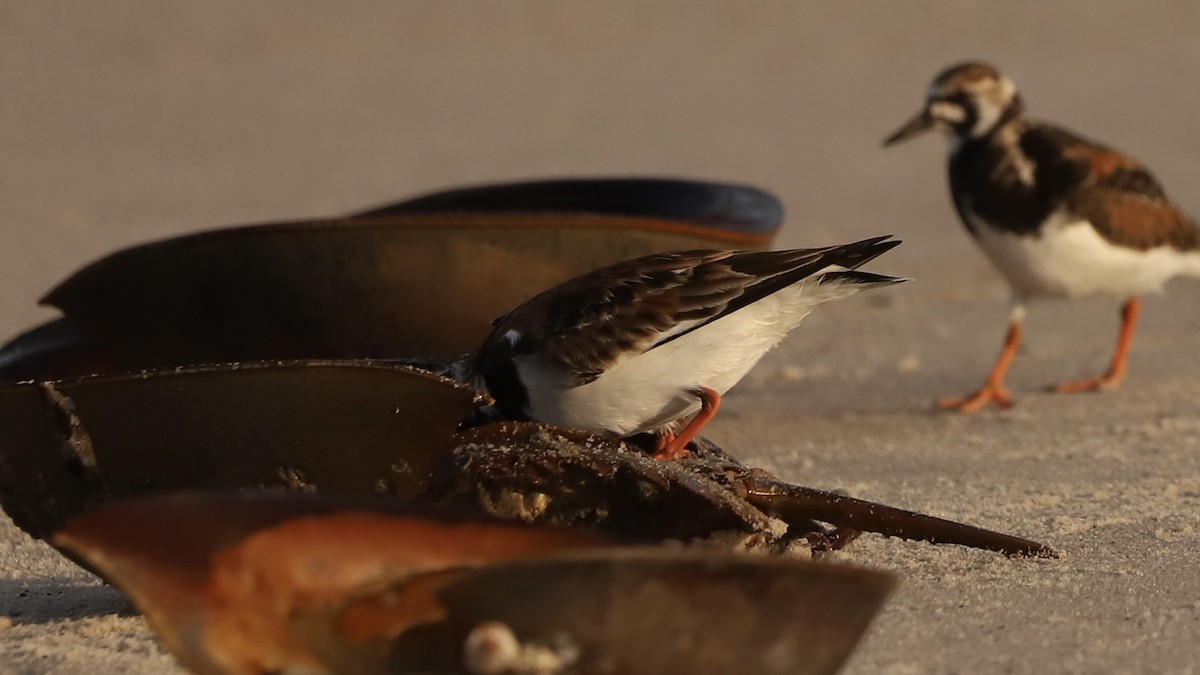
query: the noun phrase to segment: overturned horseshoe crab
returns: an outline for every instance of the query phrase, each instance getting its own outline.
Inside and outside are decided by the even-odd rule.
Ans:
[[[457,425],[486,399],[462,384],[405,366],[364,362],[314,361],[204,367],[8,386],[0,394],[0,499],[17,524],[35,537],[48,537],[67,520],[104,501],[173,490],[252,488],[288,491],[388,495],[403,501],[420,500],[535,522],[592,527],[619,534],[661,539],[736,537],[728,545],[781,550],[797,539],[809,540],[813,548],[837,548],[851,530],[987,548],[1009,554],[1054,555],[1045,545],[843,496],[785,484],[763,472],[745,467],[703,439],[689,458],[667,462],[655,460],[636,444],[533,423],[510,422],[457,432]]]
[[[788,559],[630,546],[579,530],[537,527],[416,510],[393,502],[303,497],[192,494],[138,499],[105,505],[70,522],[53,541],[88,563],[128,594],[178,660],[200,673],[313,672],[531,673],[734,672],[828,674],[838,670],[895,584],[891,574]]]

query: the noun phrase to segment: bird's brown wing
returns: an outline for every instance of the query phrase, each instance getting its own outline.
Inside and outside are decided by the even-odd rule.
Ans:
[[[570,376],[578,385],[591,381],[622,358],[648,350],[660,336],[685,322],[701,321],[719,312],[731,299],[742,293],[749,280],[741,275],[728,273],[728,266],[720,263],[733,252],[700,250],[652,255],[613,265],[563,283],[531,299],[497,321],[484,349],[501,341],[513,330],[521,337],[512,345],[513,355],[535,353]]]
[[[854,268],[897,244],[881,237],[836,247],[763,252],[697,251],[657,254],[623,262],[568,281],[539,295],[498,320],[483,350],[494,349],[511,330],[521,337],[512,345],[513,355],[536,353],[562,370],[577,384],[587,383],[622,360],[641,353],[781,289],[833,264]]]
[[[1141,250],[1167,246],[1182,250],[1200,249],[1200,232],[1194,222],[1171,201],[1160,183],[1140,162],[1124,153],[1056,127],[1040,125],[1029,130],[1022,138],[1022,146],[1038,166],[1038,185],[1047,192],[1064,194],[1066,207],[1075,215],[1090,222],[1100,235],[1113,244]]]

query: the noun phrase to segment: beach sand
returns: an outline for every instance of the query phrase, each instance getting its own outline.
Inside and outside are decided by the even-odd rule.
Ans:
[[[1006,288],[958,225],[945,190],[944,140],[932,136],[884,152],[879,141],[917,109],[932,74],[957,59],[986,57],[1014,77],[1031,111],[1118,146],[1149,164],[1184,208],[1200,213],[1199,7],[1193,3],[1040,2],[766,3],[657,2],[296,2],[172,4],[126,0],[93,4],[5,3],[0,9],[0,331],[6,337],[55,314],[35,301],[74,269],[118,247],[221,225],[334,214],[446,186],[516,178],[580,175],[675,175],[751,183],[776,192],[789,209],[780,245],[820,245],[891,232],[906,242],[870,266],[915,281],[822,308],[732,392],[707,435],[731,452],[793,481],[1043,540],[1064,553],[1059,560],[1013,560],[985,552],[864,536],[836,559],[898,571],[903,581],[846,669],[846,673],[1197,672],[1200,636],[1200,359],[1200,282],[1181,280],[1147,302],[1124,390],[1102,395],[1055,396],[1045,385],[1102,371],[1116,337],[1117,303],[1106,300],[1034,305],[1028,323],[1027,344],[1010,377],[1018,407],[968,417],[936,412],[932,400],[977,386],[999,348],[1007,313]],[[0,673],[168,673],[176,667],[123,598],[2,518],[0,522]]]

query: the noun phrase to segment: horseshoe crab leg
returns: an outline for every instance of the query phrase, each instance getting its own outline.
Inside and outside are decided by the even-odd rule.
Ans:
[[[844,527],[912,540],[956,544],[999,552],[1009,556],[1023,556],[1045,558],[1058,558],[1058,552],[1042,543],[949,520],[880,504],[832,492],[785,483],[762,471],[750,470],[744,477],[747,501],[765,512],[788,522],[817,520]]]

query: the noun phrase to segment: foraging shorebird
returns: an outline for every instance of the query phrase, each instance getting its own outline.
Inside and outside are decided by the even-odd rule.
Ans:
[[[655,254],[615,264],[584,275],[539,294],[494,322],[492,331],[469,365],[474,377],[493,396],[500,413],[509,418],[536,420],[618,438],[651,431],[658,435],[656,457],[669,458],[687,455],[687,445],[715,414],[723,394],[735,384],[818,304],[903,280],[855,270],[900,242],[879,237],[840,246],[764,252],[705,250]]]
[[[948,171],[951,196],[962,223],[1011,287],[1013,299],[1007,336],[1001,353],[983,387],[967,397],[940,401],[942,407],[969,413],[993,404],[1005,409],[1013,404],[1002,380],[1020,345],[1026,301],[1040,297],[1075,297],[1097,294],[1116,296],[1124,301],[1118,343],[1108,371],[1098,377],[1063,383],[1055,389],[1060,392],[1098,391],[1118,387],[1126,373],[1129,348],[1141,306],[1138,295],[1157,290],[1173,275],[1200,275],[1200,229],[1170,200],[1156,178],[1134,158],[1054,125],[1029,120],[1013,82],[987,63],[967,62],[950,67],[933,79],[922,111],[883,142],[886,147],[935,128],[946,134],[950,142]]]

